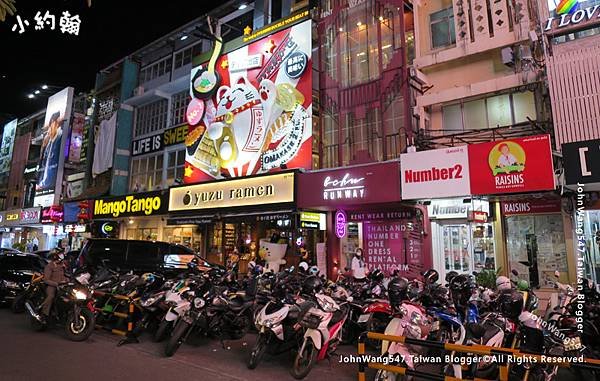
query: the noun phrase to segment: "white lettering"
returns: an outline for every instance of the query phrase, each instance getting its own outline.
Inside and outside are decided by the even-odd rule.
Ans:
[[[588,169],[587,164],[586,153],[589,149],[586,147],[582,147],[580,148],[579,149],[579,154],[580,160],[581,172],[582,176],[591,176],[591,172]]]

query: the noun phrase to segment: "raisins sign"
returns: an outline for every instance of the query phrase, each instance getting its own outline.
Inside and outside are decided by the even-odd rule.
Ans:
[[[555,182],[550,139],[550,135],[539,135],[524,138],[505,140],[473,145],[468,145],[469,155],[469,166],[471,182],[471,194],[476,195],[488,194],[517,193],[550,190],[555,189]]]
[[[402,199],[411,199],[434,198],[464,196],[470,194],[469,183],[469,169],[468,150],[465,146],[409,153],[401,155],[401,179]]]

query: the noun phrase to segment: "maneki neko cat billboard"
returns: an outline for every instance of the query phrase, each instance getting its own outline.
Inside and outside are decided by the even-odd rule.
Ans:
[[[312,95],[311,24],[308,20],[253,41],[247,45],[226,54],[221,54],[221,42],[217,37],[211,61],[192,69],[190,88],[191,100],[185,115],[191,128],[186,141],[185,183],[196,183],[209,180],[237,177],[278,171],[284,168],[311,168],[312,146]]]

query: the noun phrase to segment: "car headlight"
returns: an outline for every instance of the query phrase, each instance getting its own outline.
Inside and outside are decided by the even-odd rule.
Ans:
[[[4,280],[4,284],[6,288],[11,288],[16,289],[21,288],[19,284],[16,282],[12,281]]]
[[[79,300],[85,300],[88,298],[87,293],[81,290],[73,290],[73,294],[76,299]]]

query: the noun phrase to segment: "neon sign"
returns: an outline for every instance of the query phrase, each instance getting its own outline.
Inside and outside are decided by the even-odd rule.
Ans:
[[[344,237],[346,235],[347,231],[346,224],[347,220],[347,216],[345,212],[342,210],[337,210],[335,216],[335,231],[336,237],[340,239]]]

